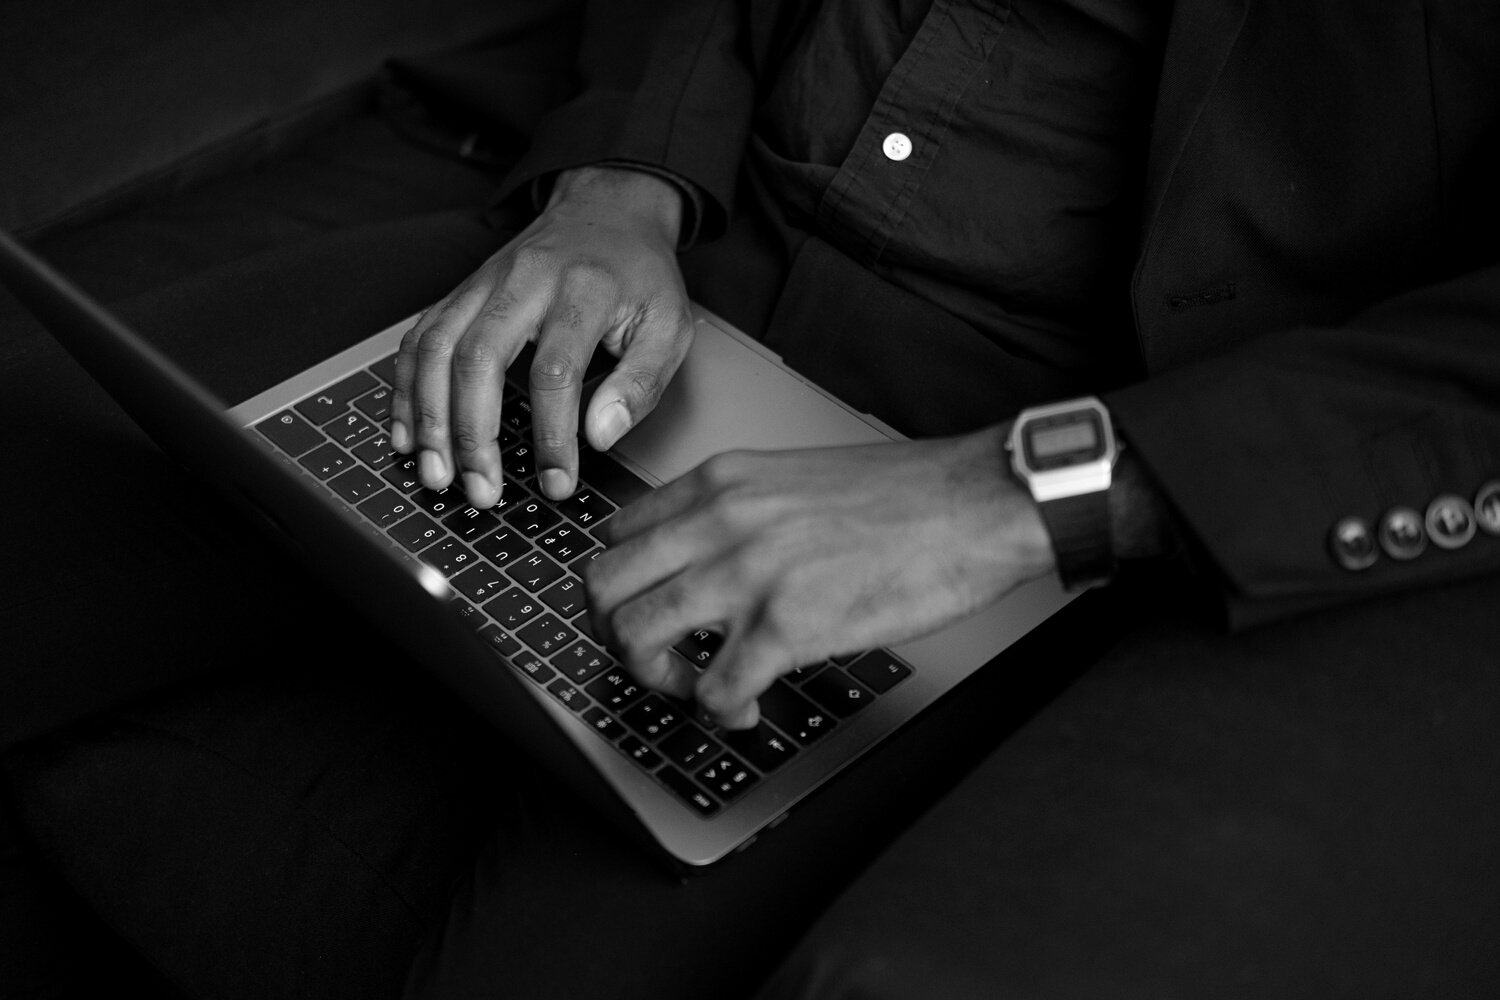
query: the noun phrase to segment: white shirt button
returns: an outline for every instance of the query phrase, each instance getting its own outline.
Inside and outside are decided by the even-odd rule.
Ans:
[[[909,157],[912,151],[912,143],[908,136],[900,132],[894,132],[885,137],[883,144],[883,152],[891,161],[902,161]]]

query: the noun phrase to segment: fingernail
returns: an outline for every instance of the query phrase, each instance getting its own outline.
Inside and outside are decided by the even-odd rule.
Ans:
[[[599,439],[604,450],[611,447],[632,428],[630,415],[623,403],[617,400],[611,403],[600,412],[599,421]]]
[[[543,492],[551,499],[564,499],[572,493],[571,477],[563,470],[555,468],[541,470],[538,476]]]
[[[394,449],[404,453],[411,445],[409,430],[403,422],[393,420],[391,424],[391,443]]]
[[[465,492],[473,505],[480,508],[486,508],[493,505],[496,499],[496,490],[492,483],[483,475],[473,472],[467,472],[462,475]]]
[[[419,470],[424,483],[430,487],[442,482],[446,479],[447,473],[446,463],[441,455],[431,450],[424,450],[421,454],[419,460]]]

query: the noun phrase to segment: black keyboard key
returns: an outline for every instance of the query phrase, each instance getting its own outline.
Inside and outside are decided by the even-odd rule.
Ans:
[[[487,620],[480,610],[467,602],[460,599],[450,601],[450,606],[465,624],[477,632],[482,627],[487,624]]]
[[[695,772],[694,777],[707,788],[725,801],[729,801],[737,797],[757,782],[758,778],[747,766],[734,755],[726,752],[718,755],[706,765]]]
[[[499,656],[510,657],[524,650],[522,644],[502,628],[493,624],[488,624],[479,630],[480,635]]]
[[[663,758],[647,744],[635,736],[627,733],[623,739],[617,744],[620,749],[640,766],[648,771],[654,769],[663,762]]]
[[[582,556],[595,546],[595,542],[592,538],[574,526],[565,521],[559,521],[536,537],[536,543],[540,549],[560,563],[566,564]]]
[[[398,456],[393,464],[381,471],[382,477],[395,488],[408,494],[418,489],[421,485],[418,469],[418,460],[416,456]]]
[[[410,552],[417,552],[445,535],[440,526],[421,513],[417,513],[388,529],[388,533]]]
[[[519,670],[538,684],[545,684],[557,676],[555,671],[543,658],[529,651],[524,650],[520,653],[511,656],[511,663]]]
[[[514,527],[527,537],[535,539],[544,532],[561,521],[561,516],[540,499],[532,498],[508,508],[503,519]]]
[[[493,514],[503,517],[507,513],[517,504],[532,499],[532,494],[519,483],[507,477],[503,477],[503,486],[501,494],[494,506],[490,508]]]
[[[657,749],[671,762],[690,771],[707,763],[710,757],[722,751],[723,747],[699,727],[690,722],[670,733],[657,744]]]
[[[531,551],[531,543],[508,526],[486,535],[474,543],[475,550],[495,564],[503,568]]]
[[[591,487],[582,486],[570,497],[557,503],[557,507],[564,515],[586,528],[591,528],[605,519],[616,510],[616,506]]]
[[[502,626],[513,632],[540,613],[542,608],[538,601],[518,588],[511,588],[484,605],[484,610]]]
[[[385,488],[385,483],[373,472],[362,466],[355,466],[338,475],[328,482],[328,486],[347,503],[356,504],[371,497]]]
[[[911,668],[883,650],[876,650],[865,655],[848,668],[849,673],[877,694],[883,694],[912,673]]]
[[[416,511],[416,506],[407,496],[389,488],[380,491],[357,505],[359,511],[383,528],[388,528]]]
[[[762,772],[769,773],[788,761],[798,752],[794,743],[762,719],[755,728],[747,730],[723,731],[720,735],[726,745],[745,759],[753,766]]]
[[[591,643],[581,639],[577,639],[551,657],[551,661],[561,672],[575,683],[581,684],[591,680],[615,665],[615,661]]]
[[[367,370],[377,376],[386,383],[393,386],[395,381],[396,354],[392,353],[369,366]]]
[[[293,457],[299,457],[327,440],[322,433],[291,410],[286,410],[272,416],[255,425],[256,429],[279,448]]]
[[[802,691],[823,707],[841,718],[847,718],[868,706],[875,699],[872,692],[848,676],[841,668],[830,666],[802,685]]]
[[[616,666],[587,684],[586,690],[596,700],[612,711],[618,712],[629,706],[647,694],[647,690],[636,681],[621,666]]]
[[[467,543],[473,543],[500,526],[500,520],[490,510],[481,510],[467,504],[461,508],[443,517],[443,523],[455,535]]]
[[[318,478],[325,481],[355,465],[354,458],[332,443],[325,443],[299,459],[299,463]]]
[[[794,683],[800,684],[810,679],[826,666],[827,662],[818,662],[795,668],[783,676],[788,680]]]
[[[354,407],[374,422],[382,423],[390,416],[390,403],[393,390],[385,386],[380,386],[354,400]]]
[[[723,636],[706,629],[700,629],[683,638],[674,647],[679,653],[698,669],[706,668],[723,643]]]
[[[550,657],[578,639],[578,634],[550,613],[544,613],[517,631],[517,636],[531,648],[544,656]]]
[[[564,570],[544,554],[534,551],[506,568],[506,572],[514,581],[533,593],[541,592],[564,576]]]
[[[615,719],[598,706],[594,705],[588,708],[583,714],[583,719],[608,741],[613,742],[626,734],[624,727]]]
[[[440,519],[459,510],[469,504],[462,488],[457,485],[451,485],[441,490],[422,489],[412,493],[412,499],[431,516]]]
[[[586,609],[586,600],[585,589],[581,581],[572,577],[566,577],[539,593],[539,598],[561,617],[570,619]]]
[[[452,586],[471,600],[481,604],[497,596],[510,585],[510,581],[501,574],[499,570],[489,563],[481,560],[476,562],[449,580]]]
[[[363,463],[378,472],[385,469],[398,459],[398,455],[391,446],[389,434],[382,430],[373,437],[366,440],[351,449],[354,455]]]
[[[581,712],[588,707],[589,702],[585,695],[577,688],[562,678],[558,678],[546,685],[547,691],[574,712]]]
[[[669,702],[665,697],[653,693],[640,700],[620,714],[621,720],[644,739],[655,741],[686,721],[685,710]]]
[[[515,392],[505,392],[501,408],[501,426],[508,428],[523,438],[529,437],[532,417],[532,408],[530,400],[523,394]]]
[[[531,482],[535,474],[534,453],[529,440],[523,440],[502,451],[501,464],[505,475],[523,484]]]
[[[320,425],[343,412],[351,399],[375,387],[379,382],[366,371],[358,371],[339,382],[295,404],[295,409],[310,421]]]
[[[684,774],[669,765],[656,772],[658,777],[666,787],[682,800],[700,816],[705,817],[714,815],[720,808],[718,803]]]
[[[323,425],[324,432],[337,443],[344,447],[349,448],[363,440],[374,435],[378,429],[376,425],[362,415],[354,412],[346,412]]]
[[[762,715],[777,728],[803,745],[811,744],[837,725],[831,714],[804,698],[785,683],[778,681],[760,696],[758,702]]]
[[[419,558],[436,569],[446,577],[451,577],[472,565],[477,563],[478,557],[474,552],[457,539],[446,535],[438,541],[420,552]]]
[[[579,448],[579,478],[586,485],[580,489],[595,492],[617,507],[625,506],[650,492],[651,488],[646,482],[606,454],[600,453],[590,448]],[[595,524],[608,515],[601,512]]]

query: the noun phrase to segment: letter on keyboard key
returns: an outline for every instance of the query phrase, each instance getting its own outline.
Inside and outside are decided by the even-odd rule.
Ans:
[[[801,696],[783,681],[777,681],[760,696],[759,703],[762,714],[779,729],[804,745],[808,745],[824,735],[836,725],[832,715]]]
[[[912,673],[912,669],[883,650],[876,650],[865,655],[848,668],[850,674],[870,688],[877,694],[883,694]]]
[[[725,731],[720,734],[729,748],[740,754],[753,766],[763,772],[769,772],[780,766],[797,753],[795,745],[762,719],[755,728],[749,730]]]
[[[839,668],[830,666],[802,686],[802,691],[831,712],[842,718],[847,718],[868,706],[874,699],[874,694],[853,680]]]
[[[293,457],[299,457],[326,440],[322,434],[305,420],[288,409],[274,415],[255,425],[256,429],[278,447]]]

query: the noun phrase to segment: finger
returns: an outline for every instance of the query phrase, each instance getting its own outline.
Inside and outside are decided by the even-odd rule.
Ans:
[[[499,439],[505,371],[524,342],[524,316],[518,324],[493,297],[475,318],[455,349],[452,364],[452,440],[456,469],[470,503],[483,510],[499,501],[503,483]]]
[[[717,540],[705,536],[700,523],[691,520],[662,526],[654,531],[638,535],[624,543],[604,550],[582,569],[593,620],[606,643],[615,644],[620,640],[614,635],[613,618],[619,608],[695,564],[710,565],[716,563]]]
[[[617,365],[595,391],[589,402],[585,420],[585,434],[591,446],[605,452],[655,408],[664,389],[680,366],[692,343],[693,327],[690,314],[678,299],[668,304],[662,299],[647,308],[636,328],[630,334]]]
[[[438,303],[422,313],[403,335],[396,357],[393,389],[390,412],[392,445],[399,453],[408,454],[415,446],[412,430],[414,423],[411,403],[417,368],[417,349],[422,335],[432,324],[442,303]]]
[[[411,447],[419,452],[418,471],[424,485],[435,490],[451,483],[454,469],[450,439],[450,391],[452,356],[455,345],[485,302],[484,292],[469,284],[461,288],[442,303],[434,307],[404,339],[398,358],[398,373],[410,372],[409,409]]]
[[[608,616],[613,640],[612,647],[630,672],[644,684],[686,698],[692,697],[697,672],[688,662],[672,653],[672,645],[690,632],[700,628],[718,628],[725,615],[723,600],[730,596],[726,590],[704,579],[702,573],[688,570],[664,581],[613,608]]]
[[[758,723],[760,716],[757,699],[783,674],[795,665],[785,649],[752,626],[733,629],[707,669],[697,679],[693,694],[699,707],[725,729],[750,729]]]
[[[758,460],[753,452],[726,452],[709,458],[675,480],[641,497],[609,518],[597,533],[606,546],[617,546],[686,514],[696,505],[724,491],[753,474]]]
[[[543,493],[553,499],[570,497],[576,485],[578,462],[577,441],[579,408],[585,369],[606,327],[608,306],[600,289],[571,284],[550,310],[542,324],[530,373],[533,439],[538,480]]]

